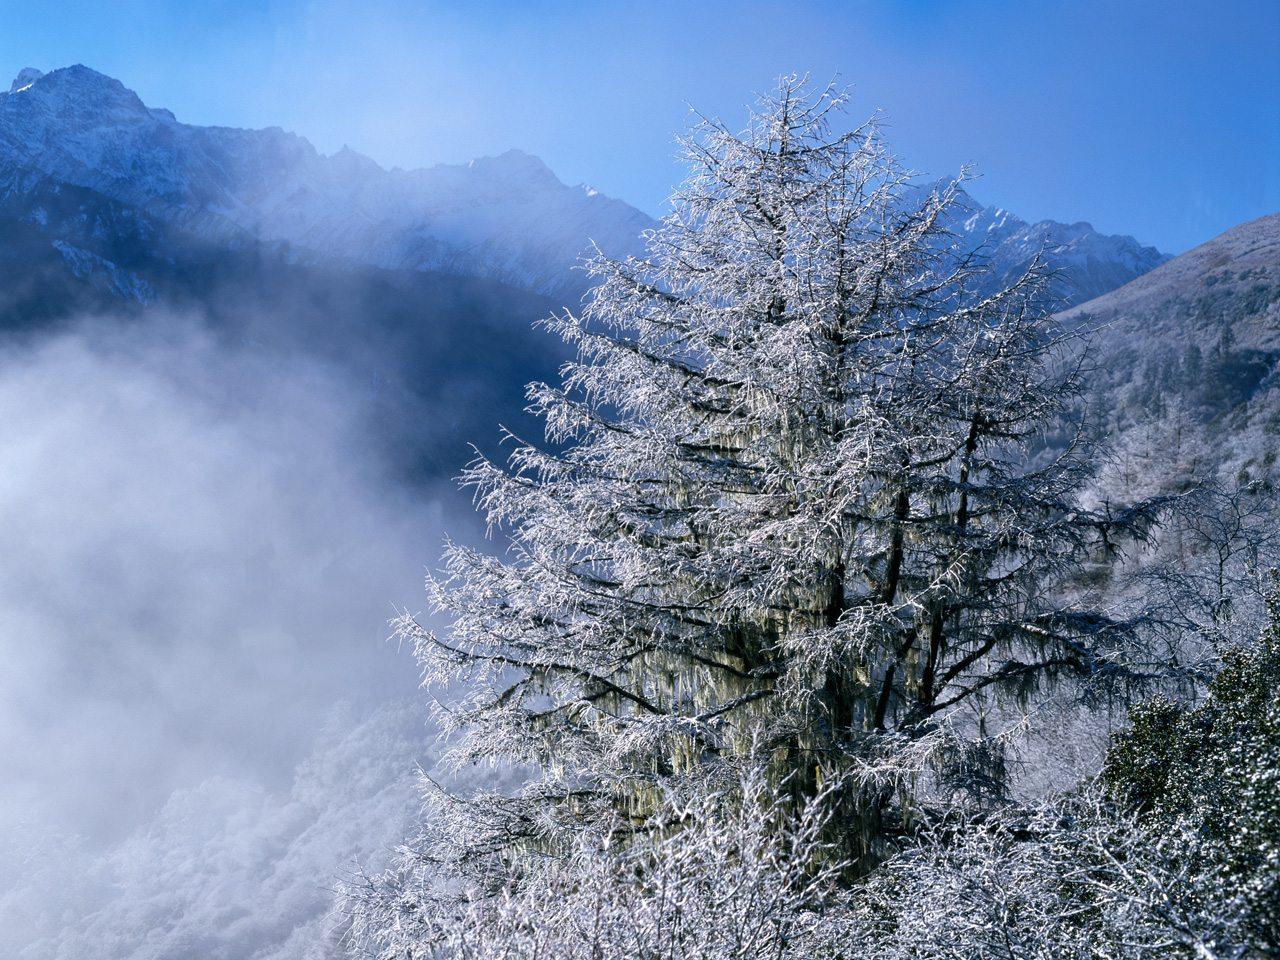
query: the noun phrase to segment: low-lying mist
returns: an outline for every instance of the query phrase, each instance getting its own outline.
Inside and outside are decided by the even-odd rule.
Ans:
[[[86,320],[62,332],[0,346],[0,659],[0,916],[4,956],[59,957],[304,956],[286,949],[295,924],[313,919],[338,873],[402,836],[414,759],[426,759],[425,712],[408,706],[418,679],[410,656],[384,642],[393,605],[419,603],[423,570],[434,562],[443,530],[438,489],[403,483],[373,414],[369,386],[333,362],[219,336],[195,318],[161,314],[139,321]],[[472,521],[463,515],[447,526],[466,537]]]
[[[391,604],[420,597],[420,574],[440,540],[439,516],[431,502],[399,485],[385,472],[358,393],[336,370],[312,360],[223,345],[192,321],[166,317],[125,327],[97,324],[0,354],[0,526],[7,542],[0,554],[0,640],[7,669],[0,676],[0,810],[5,821],[33,812],[95,836],[128,828],[178,786],[214,774],[289,772],[333,701],[412,690],[413,664],[383,643]]]

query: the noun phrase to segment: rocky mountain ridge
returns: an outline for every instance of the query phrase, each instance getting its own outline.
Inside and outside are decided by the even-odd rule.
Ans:
[[[1068,224],[1047,220],[1031,223],[1002,208],[982,205],[967,193],[962,193],[958,210],[948,227],[963,246],[979,251],[991,268],[990,285],[1010,284],[1038,253],[1055,272],[1054,292],[1064,303],[1077,304],[1095,298],[1144,274],[1168,261],[1169,256],[1126,235],[1103,235],[1085,221]]]
[[[256,240],[288,244],[294,258],[346,261],[388,269],[434,270],[497,279],[541,293],[563,292],[580,282],[569,270],[592,241],[619,255],[632,251],[651,219],[636,209],[586,188],[565,186],[539,159],[516,150],[461,165],[444,165],[418,170],[387,169],[348,148],[326,157],[302,137],[273,127],[261,130],[192,126],[178,122],[169,110],[150,109],[119,81],[78,65],[42,74],[28,67],[0,99],[0,193],[26,193],[46,181],[86,188],[210,243],[237,245]]]
[[[0,197],[13,209],[23,198],[68,188],[86,190],[171,233],[219,247],[274,246],[292,261],[346,263],[392,270],[435,271],[495,280],[571,302],[581,292],[583,277],[572,269],[593,241],[613,256],[639,251],[641,233],[654,223],[644,212],[586,187],[565,185],[537,158],[517,150],[461,164],[411,170],[387,169],[349,148],[325,156],[304,138],[276,127],[258,130],[184,125],[167,109],[151,108],[119,81],[79,64],[45,73],[25,68],[0,98]],[[1168,258],[1128,237],[1104,236],[1087,224],[1029,223],[998,207],[984,207],[966,195],[948,226],[963,245],[978,249],[990,264],[992,284],[1014,278],[1040,252],[1059,275],[1056,292],[1062,302],[1075,304],[1117,287]],[[96,265],[99,285],[145,301],[151,284],[146,275],[128,276],[128,266],[95,245],[111,240],[110,231],[89,223],[80,237],[60,235],[62,255],[73,273],[86,277]],[[18,217],[39,227],[48,226],[49,208],[35,200]]]

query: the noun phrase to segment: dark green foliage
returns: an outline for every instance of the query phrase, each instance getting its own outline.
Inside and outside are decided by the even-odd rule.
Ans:
[[[1274,367],[1277,357],[1272,353],[1263,351],[1227,349],[1215,354],[1205,367],[1198,391],[1198,399],[1205,416],[1213,416],[1231,409],[1249,400]]]
[[[1136,809],[1154,833],[1176,839],[1180,857],[1215,875],[1226,894],[1241,904],[1255,936],[1262,945],[1280,945],[1280,585],[1270,594],[1270,621],[1257,644],[1229,652],[1203,703],[1191,710],[1158,698],[1133,711],[1131,729],[1116,739],[1103,772],[1103,781],[1116,797]]]
[[[1130,729],[1118,737],[1108,756],[1105,777],[1108,785],[1131,805],[1140,810],[1151,810],[1157,802],[1166,798],[1170,790],[1170,778],[1178,762],[1184,758],[1186,743],[1180,736],[1181,726],[1188,715],[1185,708],[1163,696],[1157,696],[1130,711]]]

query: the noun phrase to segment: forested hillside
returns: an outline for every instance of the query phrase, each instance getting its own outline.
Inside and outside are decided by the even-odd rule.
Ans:
[[[1099,433],[1115,443],[1136,486],[1167,489],[1210,477],[1224,481],[1273,480],[1280,444],[1280,214],[1241,225],[1112,292],[1062,314],[1063,323],[1091,328],[1091,389]]]

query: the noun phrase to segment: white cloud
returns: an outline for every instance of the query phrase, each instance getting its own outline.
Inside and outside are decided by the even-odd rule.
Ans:
[[[54,337],[0,348],[0,751],[0,956],[36,958],[303,958],[322,941],[319,919],[338,873],[397,841],[412,803],[412,763],[423,755],[425,709],[400,707],[357,722],[391,700],[416,699],[414,663],[384,642],[393,603],[416,603],[440,540],[439,508],[389,475],[366,401],[336,368],[267,348],[221,342],[194,321],[165,316],[135,326],[93,322]]]

